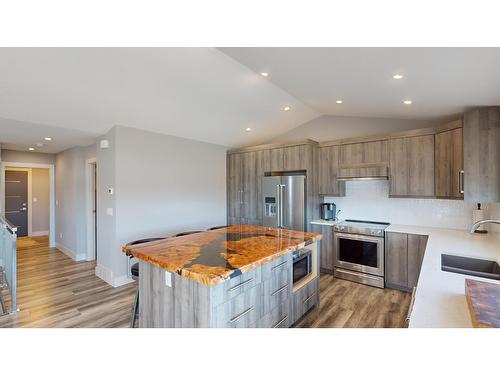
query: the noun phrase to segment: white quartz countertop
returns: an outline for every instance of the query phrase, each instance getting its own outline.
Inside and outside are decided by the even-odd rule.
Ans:
[[[410,328],[426,327],[430,328],[461,327],[473,327],[468,309],[465,294],[465,278],[500,284],[499,281],[441,271],[441,253],[494,260],[500,263],[500,233],[476,234],[471,234],[464,230],[456,230],[403,225],[390,225],[385,232],[409,233],[429,236],[416,291],[415,300],[410,319]]]
[[[327,220],[317,219],[319,220],[314,220],[310,222],[311,224],[320,225],[334,226],[337,222],[338,221],[332,220]]]

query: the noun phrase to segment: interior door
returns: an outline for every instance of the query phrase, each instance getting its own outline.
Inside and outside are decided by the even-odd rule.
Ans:
[[[17,233],[18,237],[27,236],[28,234],[28,219],[27,196],[27,180],[28,172],[24,171],[5,171],[5,218],[17,227]]]
[[[283,221],[282,226],[286,228],[301,231],[305,231],[305,187],[305,176],[299,175],[295,175],[291,176],[282,176],[283,194],[282,192],[284,214],[283,215]]]

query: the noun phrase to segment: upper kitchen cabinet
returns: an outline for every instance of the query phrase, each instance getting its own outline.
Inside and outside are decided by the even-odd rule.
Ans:
[[[435,135],[435,193],[438,198],[442,198],[463,199],[462,175],[463,171],[463,136],[462,121],[458,120],[441,127]]]
[[[364,164],[383,164],[388,162],[388,144],[387,140],[379,140],[377,141],[364,142],[360,143],[344,144],[340,146],[339,165],[342,167],[346,167]]]
[[[434,134],[416,136],[390,139],[389,149],[390,159],[390,196],[405,197],[434,197]]]
[[[345,181],[337,181],[340,146],[335,145],[333,146],[320,147],[318,151],[319,155],[318,156],[319,160],[318,167],[318,175],[319,193],[320,195],[335,196],[345,196]]]
[[[463,129],[464,139],[464,174],[463,178],[464,200],[476,203],[496,203],[500,202],[500,107],[490,107],[488,108],[475,109],[465,113]]]

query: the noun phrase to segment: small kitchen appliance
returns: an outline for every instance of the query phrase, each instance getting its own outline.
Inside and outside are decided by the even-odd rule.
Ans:
[[[336,205],[333,203],[321,203],[323,204],[320,204],[321,220],[335,220],[336,212]]]

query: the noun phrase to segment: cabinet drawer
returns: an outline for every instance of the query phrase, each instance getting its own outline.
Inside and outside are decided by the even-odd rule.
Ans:
[[[240,294],[226,302],[215,307],[213,311],[213,326],[219,328],[244,328],[254,326],[257,321],[261,318],[261,285],[257,284],[256,286]]]
[[[316,278],[310,282],[300,289],[293,294],[293,307],[294,323],[298,320],[310,309],[317,304],[319,297],[318,282],[318,278]]]
[[[288,268],[281,268],[279,272],[271,278],[264,280],[262,284],[263,294],[263,313],[266,314],[267,313],[291,297],[292,291],[292,283],[291,270]]]
[[[262,328],[288,328],[291,324],[292,320],[290,303],[292,299],[287,299],[273,309],[260,320],[259,327]]]
[[[261,282],[261,268],[259,267],[254,270],[244,273],[239,276],[230,279],[212,288],[211,292],[212,294],[212,301],[213,306],[219,305],[251,289],[255,286]]]
[[[289,253],[270,262],[265,264],[261,267],[262,276],[262,280],[265,280],[274,277],[278,274],[285,269],[291,270],[292,266],[292,255],[293,254]]]

